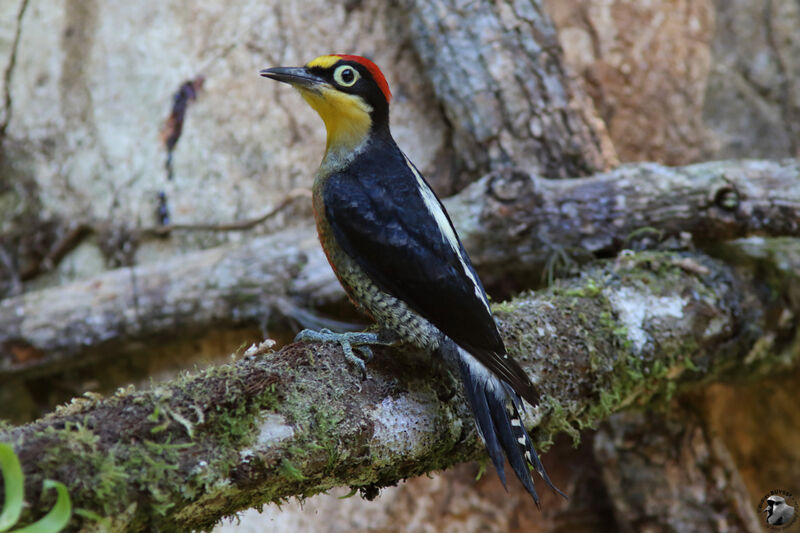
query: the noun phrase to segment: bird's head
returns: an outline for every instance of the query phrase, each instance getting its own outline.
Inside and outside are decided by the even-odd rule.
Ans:
[[[388,134],[389,105],[391,94],[385,78],[377,66],[370,60],[359,56],[335,54],[320,56],[301,67],[275,67],[260,71],[261,76],[287,83],[298,89],[302,96],[324,121],[327,132],[326,152],[353,152],[372,135]]]
[[[769,509],[773,509],[781,506],[786,505],[785,500],[782,496],[772,495],[767,499],[767,507],[765,510]]]

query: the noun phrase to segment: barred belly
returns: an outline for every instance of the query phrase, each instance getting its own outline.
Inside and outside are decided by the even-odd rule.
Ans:
[[[360,267],[346,253],[340,252],[332,260],[336,262],[335,269],[346,291],[353,301],[374,318],[380,326],[397,334],[402,340],[431,352],[437,349],[444,338],[444,334],[427,320],[411,309],[403,302],[382,290],[370,280]]]

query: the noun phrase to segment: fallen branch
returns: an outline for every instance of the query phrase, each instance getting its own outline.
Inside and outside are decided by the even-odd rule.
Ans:
[[[581,256],[612,256],[642,235],[692,233],[698,242],[724,240],[754,234],[800,236],[800,165],[796,159],[784,162],[742,161],[706,163],[676,169],[650,164],[623,166],[610,173],[573,180],[548,180],[513,171],[499,171],[485,177],[445,203],[484,281],[491,285],[514,276],[520,286],[532,286],[555,257],[568,261]],[[288,229],[272,236],[254,238],[245,243],[185,254],[168,261],[106,272],[90,279],[29,293],[0,301],[0,382],[9,377],[54,370],[93,357],[117,356],[128,344],[161,335],[202,331],[210,325],[262,324],[273,312],[285,313],[290,306],[308,307],[344,298],[343,294],[324,258],[312,228]]]
[[[210,527],[222,517],[242,509],[295,496],[304,497],[343,485],[360,489],[367,496],[396,481],[483,456],[470,415],[454,383],[432,367],[428,356],[379,348],[364,383],[334,345],[291,344],[277,353],[261,353],[139,392],[123,391],[108,399],[80,399],[35,423],[0,431],[0,440],[12,443],[24,466],[28,502],[39,502],[37,488],[45,477],[63,481],[76,505],[106,517],[113,531],[168,531]],[[501,331],[512,355],[528,370],[544,395],[542,404],[529,412],[527,424],[537,426],[535,437],[543,447],[558,432],[565,431],[577,437],[580,428],[594,425],[621,408],[667,400],[676,392],[711,381],[755,375],[791,364],[800,350],[798,301],[776,300],[756,282],[737,276],[731,268],[700,254],[637,253],[589,269],[578,279],[495,306]],[[779,322],[768,318],[779,315],[789,317]],[[791,271],[782,282],[796,277]]]
[[[452,199],[447,205],[470,254],[486,282],[513,274],[526,279],[550,267],[555,259],[566,261],[590,257],[614,257],[621,249],[643,247],[685,233],[702,246],[751,235],[800,236],[800,161],[792,159],[781,162],[761,161],[728,161],[704,163],[681,167],[670,167],[649,163],[624,165],[611,172],[575,180],[548,180],[509,170],[492,173]]]

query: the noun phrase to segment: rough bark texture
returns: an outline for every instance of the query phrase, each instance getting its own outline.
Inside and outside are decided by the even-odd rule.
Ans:
[[[617,530],[615,517],[592,452],[593,430],[584,430],[580,445],[575,449],[571,439],[562,434],[542,459],[555,484],[570,493],[569,505],[565,505],[562,498],[546,490],[542,495],[542,510],[533,506],[523,486],[510,477],[507,492],[497,476],[488,470],[481,475],[481,466],[476,462],[465,463],[432,475],[413,478],[382,490],[378,499],[371,502],[359,498],[339,499],[349,493],[347,488],[333,489],[328,496],[311,498],[301,502],[287,502],[280,511],[276,506],[266,506],[262,512],[251,510],[242,514],[240,525],[236,519],[227,520],[215,528],[215,532],[261,533],[265,530],[352,533],[380,532],[385,533],[416,532],[439,533],[604,533]]]
[[[634,247],[684,232],[712,242],[750,235],[800,235],[800,165],[794,159],[781,163],[756,161],[708,163],[677,169],[651,164],[625,166],[607,174],[575,180],[546,180],[515,171],[497,171],[445,202],[467,249],[485,282],[492,284],[512,277],[539,280],[542,269],[593,255],[609,257],[625,247]],[[187,254],[168,261],[111,271],[85,280],[0,301],[0,380],[22,373],[51,372],[74,357],[113,356],[121,346],[160,335],[197,332],[212,325],[265,324],[273,312],[291,313],[293,306],[308,307],[341,299],[343,294],[321,252],[312,228],[301,228],[218,248]]]
[[[357,51],[372,56],[384,69],[395,93],[392,111],[393,132],[406,152],[440,191],[452,191],[449,170],[454,152],[447,139],[451,133],[427,74],[445,75],[452,65],[443,61],[434,72],[420,65],[403,19],[381,2],[307,2],[301,5],[275,1],[233,6],[215,2],[189,5],[173,0],[145,9],[125,4],[44,4],[19,0],[0,5],[0,65],[5,135],[0,151],[0,221],[4,237],[18,236],[22,242],[3,240],[0,252],[18,260],[20,267],[71,225],[110,216],[124,229],[153,223],[159,189],[168,193],[174,222],[227,222],[252,216],[296,186],[307,186],[324,144],[324,127],[296,94],[258,78],[254,71],[265,66],[302,63],[319,50]],[[567,66],[579,74],[592,96],[624,161],[650,159],[669,164],[686,164],[705,158],[796,156],[800,62],[800,13],[794,0],[677,1],[577,0],[545,3],[557,26]],[[132,252],[126,239],[91,239],[51,273],[23,287],[28,290],[93,275],[113,265],[158,261],[188,250],[212,246],[236,238],[226,233],[175,234],[169,241],[149,240]],[[175,181],[165,180],[158,130],[167,115],[173,92],[184,79],[205,73],[207,86],[190,110],[175,156]],[[479,44],[459,48],[487,59],[488,69],[508,71],[506,53],[470,52],[474,49],[514,48],[514,42],[480,40],[496,30],[472,25],[467,18],[462,31]],[[492,2],[504,26],[518,30],[505,14],[526,14]],[[8,257],[0,257],[0,291],[6,291],[3,278]],[[542,129],[542,137],[561,135],[558,128]],[[280,217],[267,231],[284,226],[289,217]],[[122,250],[125,262],[107,261]],[[73,54],[85,60],[76,67]],[[453,53],[441,46],[436,53]]]
[[[343,361],[341,350],[330,345],[293,344],[276,353],[244,357],[240,361],[166,383],[144,392],[122,391],[110,399],[80,399],[35,423],[2,431],[2,440],[12,442],[24,465],[29,502],[38,502],[37,492],[44,476],[61,480],[68,484],[75,504],[108,517],[114,530],[202,528],[239,509],[296,495],[307,496],[340,485],[354,486],[370,497],[378,487],[482,455],[466,405],[450,380],[434,369],[423,354],[379,349],[366,382]],[[544,402],[530,412],[527,424],[537,426],[536,437],[543,446],[562,430],[578,438],[579,429],[597,424],[619,408],[667,401],[675,392],[697,384],[782,367],[794,358],[799,347],[792,336],[799,312],[721,264],[702,255],[663,253],[640,253],[588,269],[583,276],[536,295],[522,297],[494,307],[510,354],[523,364],[544,394]],[[769,350],[754,358],[751,350],[767,335],[773,338]],[[785,324],[768,319],[777,306],[793,315]]]
[[[324,51],[352,51],[372,56],[386,72],[394,92],[393,129],[401,145],[441,192],[453,190],[452,165],[457,156],[476,164],[538,167],[527,158],[532,153],[571,165],[613,152],[586,99],[563,74],[569,66],[581,76],[622,159],[684,164],[703,158],[797,157],[800,98],[800,4],[795,0],[581,0],[548,2],[565,52],[562,66],[552,27],[533,2],[447,3],[451,10],[432,11],[430,2],[413,3],[402,17],[381,1],[228,3],[212,0],[199,4],[170,0],[143,9],[136,3],[0,1],[0,294],[18,294],[93,276],[108,268],[136,264],[155,275],[137,315],[128,308],[139,290],[126,270],[108,275],[123,284],[119,293],[110,287],[85,315],[92,321],[70,328],[58,328],[62,315],[44,312],[42,320],[27,321],[24,313],[55,304],[42,296],[84,298],[77,292],[35,292],[22,308],[22,316],[8,315],[14,334],[28,324],[51,339],[88,340],[97,355],[112,356],[120,344],[165,330],[151,359],[174,360],[177,326],[196,312],[204,330],[241,319],[261,322],[266,309],[294,309],[293,298],[276,305],[237,300],[235,293],[257,294],[261,283],[285,296],[283,282],[303,284],[299,278],[248,262],[254,285],[243,289],[222,276],[219,287],[177,278],[176,273],[210,274],[174,258],[181,252],[214,246],[236,239],[228,232],[173,233],[170,239],[131,240],[139,227],[152,225],[158,190],[167,192],[175,223],[227,222],[250,218],[294,187],[306,185],[324,143],[322,124],[295,94],[257,78],[258,67],[301,63]],[[751,375],[773,370],[754,385],[716,383],[691,401],[706,405],[709,425],[719,429],[755,501],[775,486],[795,487],[800,469],[800,444],[795,401],[800,375],[781,366],[763,365],[795,335],[800,264],[797,240],[749,240],[713,253],[744,267],[741,279],[764,288],[759,297],[773,300],[763,319],[775,328],[758,337],[741,368]],[[500,193],[470,212],[495,225],[508,212],[525,239],[496,226],[504,241],[553,270],[579,256],[578,245],[601,257],[623,246],[638,249],[662,238],[634,220],[632,232],[614,231],[612,222],[627,228],[621,204],[597,204],[612,230],[592,221],[578,228],[568,219],[572,204],[553,202],[555,220],[573,230],[576,239],[552,242],[561,233],[547,226],[545,253],[538,257],[531,243],[539,236],[522,205],[508,200],[520,181],[509,174],[493,176],[492,189]],[[575,495],[562,514],[556,498],[542,528],[574,532],[589,525],[575,521],[589,513],[602,527],[615,522],[609,509],[617,510],[620,525],[640,519],[674,529],[675,509],[641,506],[634,488],[654,494],[676,494],[668,488],[638,484],[624,468],[605,467],[617,480],[574,485],[606,499],[581,508],[590,498]],[[434,480],[451,501],[406,497],[417,516],[442,516],[437,501],[450,511],[456,531],[530,531],[530,501],[504,496],[491,474],[482,483],[494,483],[483,496],[471,490],[467,472],[460,485]],[[698,435],[690,419],[660,434],[645,418],[607,433],[613,456],[635,464],[626,436],[653,432],[655,441],[683,451],[663,454],[671,468],[667,477],[639,465],[654,483],[689,483],[692,488],[730,478],[694,468],[683,456],[702,458],[701,448],[674,441],[682,435]],[[95,463],[108,468],[105,485],[88,482],[79,490],[114,491],[117,476],[152,468],[138,479],[142,505],[160,508],[159,483],[168,484],[173,458],[164,438],[181,422],[158,413],[150,447],[117,470],[115,458]],[[189,112],[184,135],[175,154],[175,181],[166,182],[157,132],[178,84],[201,73],[207,76],[206,88]],[[749,232],[768,220],[743,208],[728,214],[738,195],[727,191],[708,197],[703,214],[721,238],[743,224]],[[108,218],[114,222],[59,260],[57,243],[73,229]],[[18,275],[39,258],[54,258],[57,267],[26,282]],[[22,341],[3,356],[36,359],[50,354]],[[561,105],[571,115],[543,126],[536,119],[551,117],[544,103]],[[167,290],[166,283],[209,295],[208,305]],[[340,294],[320,255],[307,259],[320,265],[320,283]],[[56,433],[88,437],[78,451],[104,442],[74,426]],[[256,229],[268,232],[309,213],[297,211]],[[696,275],[705,268],[683,258],[666,262]],[[424,11],[439,26],[403,26]],[[185,259],[223,260],[233,247]],[[475,69],[476,77],[443,78],[453,68]],[[655,320],[641,305],[637,314],[619,312],[618,318]],[[589,129],[587,146],[564,144],[559,137],[578,138]],[[289,265],[308,273],[291,244]],[[639,175],[642,188],[663,175],[660,171]],[[445,81],[467,94],[440,103],[450,89]],[[372,517],[381,511],[366,504],[352,514]],[[643,205],[657,210],[643,220],[663,220],[660,203]],[[704,226],[687,221],[697,241],[703,241]],[[539,198],[538,182],[521,189],[534,200]],[[0,385],[0,396],[8,397],[20,381]],[[500,135],[487,137],[483,123],[501,126]],[[538,277],[535,264],[517,271],[517,275]],[[716,445],[704,423],[702,441]],[[193,338],[182,350],[210,343]],[[462,148],[492,149],[485,157]],[[242,270],[229,264],[223,270],[238,276]],[[422,50],[426,34],[436,50]],[[550,102],[526,91],[542,89]],[[493,267],[486,262],[481,271],[487,280]],[[707,464],[725,466],[715,453]],[[781,360],[797,361],[797,348]],[[154,311],[158,319],[149,324],[145,314]],[[523,72],[530,86],[514,78]],[[38,457],[55,461],[55,452]],[[62,373],[53,382],[71,380]],[[449,529],[443,518],[437,530]],[[686,509],[697,509],[698,497]]]
[[[342,291],[331,274],[312,228],[286,230],[274,236],[252,239],[244,246],[227,245],[209,250],[189,253],[165,262],[109,271],[86,280],[24,294],[1,302],[2,324],[0,336],[1,356],[5,377],[52,364],[54,371],[73,357],[116,357],[119,349],[135,341],[166,334],[196,333],[211,326],[266,323],[274,306],[293,294],[322,299],[331,291],[338,297]],[[285,313],[289,305],[282,305]]]
[[[613,415],[599,430],[594,441],[595,451],[614,509],[618,530],[623,532],[654,531],[704,532],[715,531],[759,533],[762,529],[748,493],[729,451],[719,437],[709,430],[697,413],[676,409],[667,414],[655,412],[621,413]]]
[[[604,127],[592,105],[566,73],[555,29],[539,0],[488,2],[474,2],[414,0],[404,5],[409,21],[411,43],[425,66],[425,74],[429,77],[451,127],[454,155],[473,178],[492,170],[513,165],[554,179],[581,176],[608,169],[616,163],[616,157]]]
[[[312,0],[296,3],[273,0],[238,5],[216,0],[202,4],[171,0],[148,6],[77,0],[60,2],[9,0],[0,5],[0,132],[0,240],[0,292],[27,290],[83,278],[117,266],[161,261],[182,253],[237,241],[233,232],[176,232],[168,239],[148,239],[133,243],[125,235],[156,223],[160,191],[166,194],[172,223],[227,223],[255,217],[296,187],[309,187],[325,146],[325,127],[315,112],[290,88],[259,77],[259,68],[301,65],[322,53],[344,52],[368,55],[381,66],[396,96],[392,106],[392,131],[405,151],[440,190],[449,190],[448,173],[434,171],[448,165],[448,128],[425,76],[408,76],[420,70],[418,59],[391,22],[385,1],[333,2]],[[43,255],[72,224],[90,223],[113,219],[112,235],[97,235],[67,256],[55,270],[27,283],[6,285],[6,279]],[[174,179],[168,180],[164,166],[166,154],[158,134],[170,112],[174,93],[186,79],[207,78],[203,90],[189,107],[173,159]],[[255,230],[265,234],[311,216],[310,209],[288,212]]]
[[[701,245],[755,234],[800,236],[800,165],[796,159],[782,162],[740,161],[703,163],[680,168],[670,168],[655,164],[625,165],[605,174],[577,180],[546,180],[511,171],[498,172],[479,181],[447,204],[453,218],[461,223],[458,228],[471,257],[490,283],[494,276],[529,275],[558,262],[567,263],[589,256],[614,256],[620,249],[647,246],[687,232]]]
[[[569,2],[545,0],[546,5],[558,28],[559,40],[565,51],[565,64],[578,74],[602,118],[621,160],[625,162],[647,160],[676,165],[701,160],[710,137],[703,115],[705,95],[712,64],[711,42],[714,37],[714,8],[712,0],[574,0]]]
[[[797,157],[800,119],[800,31],[800,7],[795,0],[592,0],[544,0],[549,14],[553,17],[564,52],[565,64],[579,75],[602,118],[622,162],[649,160],[676,166],[709,159]]]
[[[705,157],[771,157],[800,156],[800,32],[796,31],[800,24],[800,4],[791,0],[768,0],[757,2],[742,0],[714,0],[716,30],[712,46],[713,59],[702,117],[711,133],[710,142],[706,143]]]

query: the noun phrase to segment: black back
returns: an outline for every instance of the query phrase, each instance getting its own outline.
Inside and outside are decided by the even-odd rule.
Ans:
[[[372,145],[363,151],[344,169],[328,177],[322,191],[325,213],[338,244],[365,272],[384,291],[404,302],[518,391],[520,395],[533,404],[538,403],[538,395],[526,374],[512,358],[508,356],[492,316],[476,292],[475,281],[481,293],[486,294],[459,240],[457,252],[445,239],[423,198],[418,181],[402,153],[391,137],[372,137]],[[439,202],[448,224],[453,225]],[[475,282],[464,271],[465,263]]]

